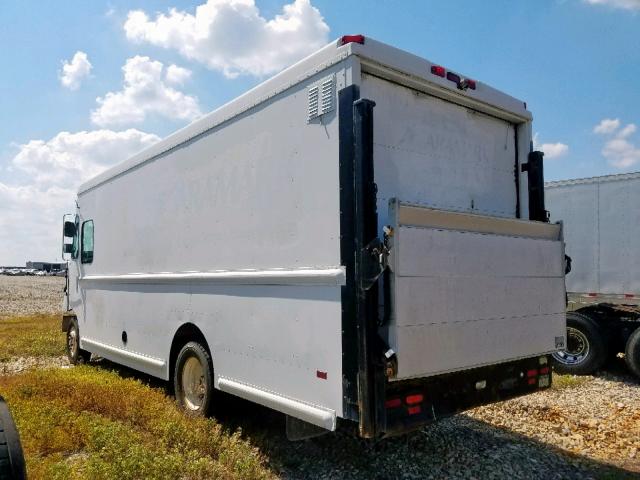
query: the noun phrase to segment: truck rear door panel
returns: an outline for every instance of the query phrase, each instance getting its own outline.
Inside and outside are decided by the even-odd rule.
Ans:
[[[515,217],[517,201],[514,169],[516,156],[515,129],[511,123],[438,98],[421,93],[401,85],[371,75],[363,74],[360,97],[376,101],[374,127],[374,164],[378,196],[379,226],[386,225],[387,202],[392,198],[400,198],[404,201],[447,210],[466,211],[498,216]]]
[[[391,271],[392,315],[387,330],[389,345],[397,353],[398,366],[397,379],[429,376],[555,351],[557,337],[564,337],[564,295],[563,246],[559,225],[450,212],[408,205],[393,201],[390,209],[394,230],[392,241]]]

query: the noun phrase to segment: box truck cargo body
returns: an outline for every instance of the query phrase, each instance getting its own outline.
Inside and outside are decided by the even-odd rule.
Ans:
[[[564,250],[561,227],[542,217],[540,155],[530,151],[532,118],[524,103],[470,78],[366,37],[350,36],[341,38],[226,105],[80,187],[77,212],[65,223],[66,249],[70,256],[68,311],[63,320],[72,356],[98,355],[175,383],[179,403],[197,413],[207,409],[214,387],[286,413],[290,436],[309,434],[308,423],[323,431],[335,429],[338,418],[358,421],[360,435],[368,437],[400,433],[461,409],[548,387],[550,379],[547,355],[564,346]]]
[[[560,369],[568,372],[584,374],[591,373],[603,365],[609,356],[613,356],[620,352],[626,352],[626,360],[632,370],[640,377],[640,276],[640,211],[637,207],[640,203],[640,172],[551,182],[545,184],[546,203],[553,220],[562,220],[565,230],[566,251],[572,260],[571,272],[566,277],[570,313],[568,317],[568,348],[556,354]]]

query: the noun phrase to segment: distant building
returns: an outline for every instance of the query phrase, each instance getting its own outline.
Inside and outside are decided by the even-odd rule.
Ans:
[[[61,263],[43,262],[35,262],[29,261],[25,263],[27,269],[33,269],[50,272],[53,271],[66,270],[67,266],[66,262]]]

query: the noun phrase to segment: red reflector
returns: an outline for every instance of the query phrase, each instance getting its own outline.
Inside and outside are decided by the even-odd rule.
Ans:
[[[461,78],[456,74],[452,72],[447,72],[446,77],[449,80],[457,84],[460,82]]]
[[[345,35],[341,37],[341,45],[344,45],[350,43],[355,43],[364,44],[365,40],[365,39],[364,35]]]
[[[528,380],[528,384],[531,385],[535,385],[537,381],[536,378],[529,378]]]
[[[534,369],[532,370],[528,370],[527,373],[527,377],[536,377],[538,375],[538,371]]]
[[[390,399],[385,401],[385,407],[388,408],[395,408],[400,407],[402,403],[400,398],[393,398],[395,399]]]
[[[411,405],[421,403],[423,400],[423,395],[421,394],[414,394],[416,395],[411,395],[407,396],[405,400],[408,405]]]
[[[475,90],[476,90],[476,80],[466,79],[467,84],[470,89]]]
[[[325,372],[317,370],[316,374],[318,378],[326,380],[327,378],[327,372]]]
[[[433,74],[444,78],[445,76],[445,68],[441,66],[439,66],[433,65],[435,66],[431,66],[431,73]]]
[[[418,406],[408,407],[407,410],[410,416],[411,415],[422,413],[421,412],[421,406],[417,405]]]
[[[549,373],[549,367],[542,367],[544,368],[540,368],[539,373],[541,375],[545,375]]]

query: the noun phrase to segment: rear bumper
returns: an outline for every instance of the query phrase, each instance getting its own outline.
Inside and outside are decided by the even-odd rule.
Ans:
[[[427,424],[470,408],[508,399],[551,387],[550,356],[544,355],[516,361],[433,377],[396,382],[386,384],[384,401],[379,402],[377,415],[379,431],[382,437],[402,434],[419,428]]]

